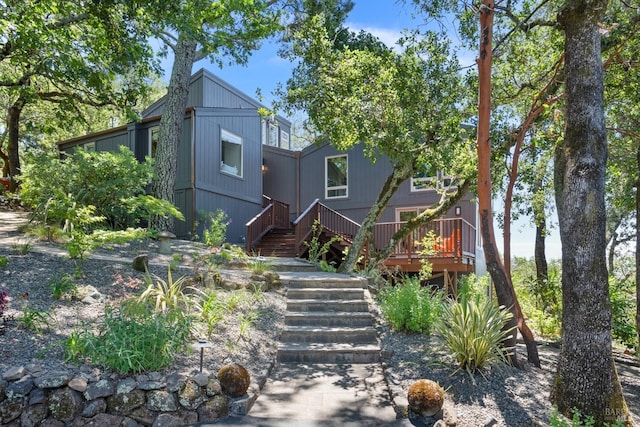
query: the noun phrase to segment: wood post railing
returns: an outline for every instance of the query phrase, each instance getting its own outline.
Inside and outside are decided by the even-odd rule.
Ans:
[[[270,231],[275,228],[289,228],[289,205],[263,195],[263,210],[246,224],[247,230],[247,236],[245,244],[245,248],[246,252],[250,252],[253,247]]]

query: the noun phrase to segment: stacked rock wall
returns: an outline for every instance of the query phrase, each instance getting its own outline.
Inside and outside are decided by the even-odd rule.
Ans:
[[[53,426],[163,426],[187,425],[217,419],[231,414],[245,415],[257,396],[257,385],[250,386],[249,393],[237,398],[232,398],[225,394],[215,374],[197,373],[189,375],[175,373],[166,375],[151,373],[128,377],[91,370],[46,372],[36,365],[12,368],[3,373],[0,383],[0,425],[29,427],[42,425]]]

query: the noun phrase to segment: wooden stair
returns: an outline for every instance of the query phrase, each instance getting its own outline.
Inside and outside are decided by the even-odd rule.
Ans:
[[[261,240],[254,248],[255,252],[263,256],[269,256],[289,258],[296,257],[295,248],[295,228],[275,228],[265,235]]]

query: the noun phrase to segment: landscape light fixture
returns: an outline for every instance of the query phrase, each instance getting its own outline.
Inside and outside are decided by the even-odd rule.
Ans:
[[[205,339],[203,338],[199,338],[197,342],[192,345],[192,346],[195,350],[200,349],[200,372],[204,371],[203,370],[203,361],[204,349],[207,348],[211,348],[212,344]]]

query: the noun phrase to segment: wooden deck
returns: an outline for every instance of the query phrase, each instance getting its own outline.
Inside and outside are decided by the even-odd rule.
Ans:
[[[463,218],[448,218],[435,220],[414,230],[397,245],[385,262],[385,266],[405,272],[418,272],[422,266],[421,260],[426,258],[432,263],[433,278],[442,277],[445,285],[450,281],[457,282],[457,275],[475,272],[476,228]],[[296,235],[294,253],[298,256],[302,256],[306,247],[304,243],[312,238],[312,229],[314,222],[318,222],[329,236],[342,236],[342,245],[349,245],[361,225],[320,203],[316,199],[292,225]],[[246,251],[250,253],[267,233],[276,228],[284,226],[283,218],[288,218],[288,205],[265,198],[265,209],[247,224],[248,234]],[[399,222],[375,224],[374,233],[374,251],[380,251],[389,242],[391,237],[404,224]],[[427,236],[433,247],[432,253],[426,256],[422,254],[423,240]]]

